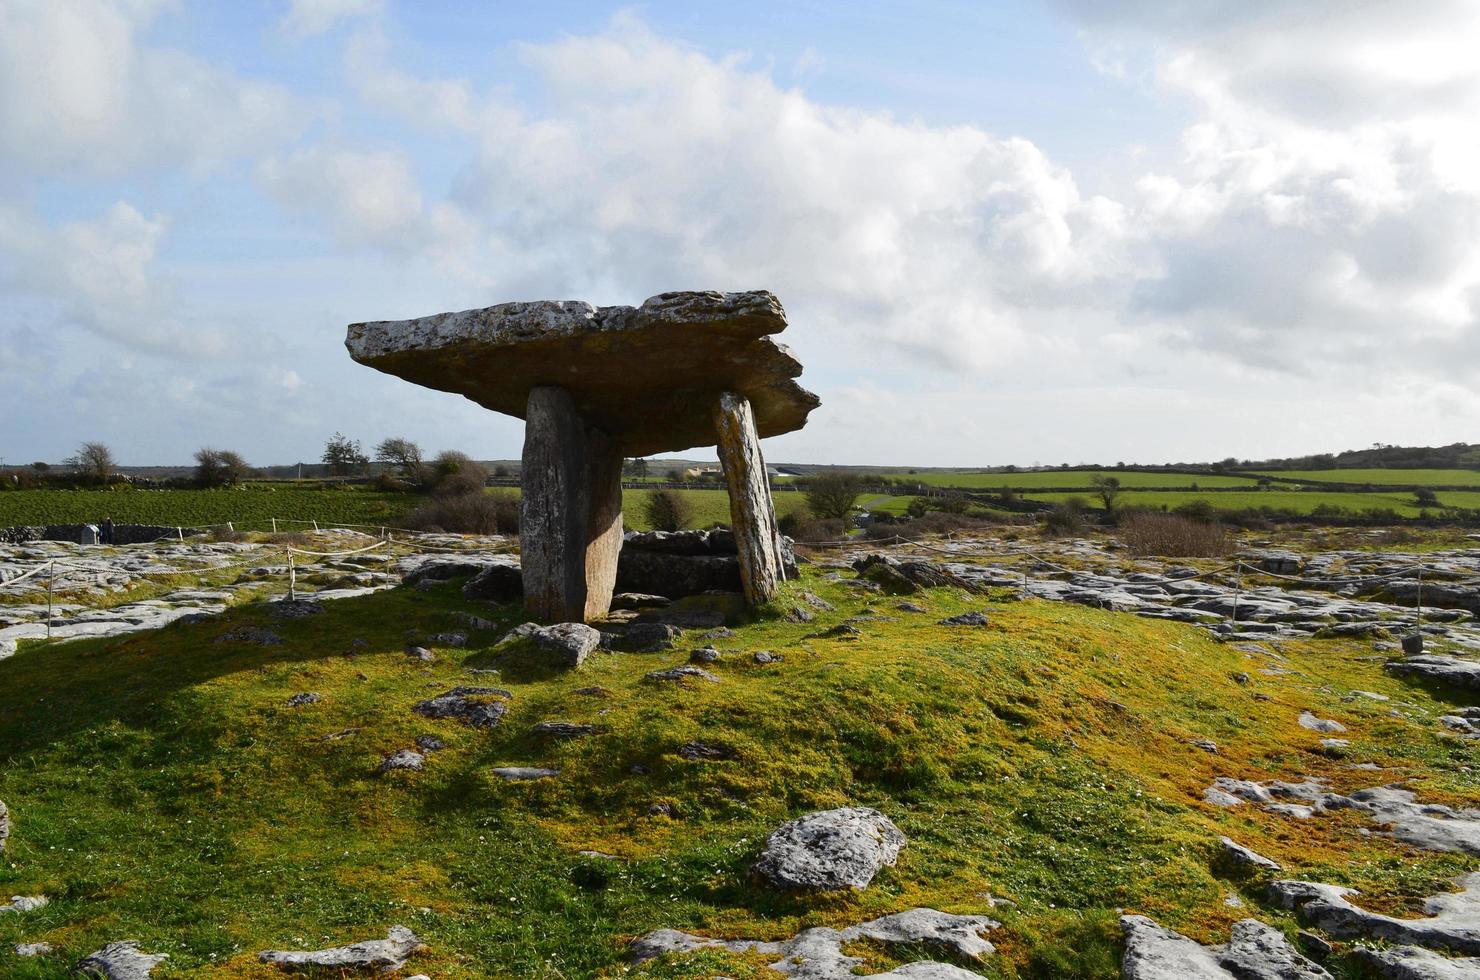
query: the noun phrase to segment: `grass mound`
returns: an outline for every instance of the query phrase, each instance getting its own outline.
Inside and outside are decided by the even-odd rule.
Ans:
[[[721,937],[783,938],[808,925],[845,925],[919,905],[998,917],[997,955],[977,969],[999,979],[1118,976],[1117,909],[1140,911],[1205,942],[1226,940],[1229,923],[1250,914],[1289,925],[1263,903],[1258,883],[1220,865],[1216,840],[1224,833],[1284,864],[1286,875],[1353,885],[1395,909],[1439,888],[1473,860],[1413,851],[1369,833],[1355,816],[1296,822],[1250,808],[1223,811],[1200,801],[1213,778],[1327,777],[1341,791],[1406,777],[1423,798],[1459,804],[1476,796],[1468,748],[1437,733],[1444,703],[1384,675],[1358,642],[1287,644],[1293,673],[1266,677],[1250,654],[1188,627],[1062,604],[985,601],[942,589],[911,598],[929,609],[919,614],[809,572],[800,584],[838,607],[803,625],[769,611],[720,640],[719,683],[662,684],[645,675],[684,662],[698,638],[667,654],[596,653],[575,673],[526,670],[488,650],[519,612],[463,600],[457,582],[326,603],[322,614],[280,621],[256,604],[217,619],[116,639],[29,646],[0,665],[0,793],[17,823],[0,870],[0,892],[51,896],[44,910],[0,916],[0,975],[60,978],[80,956],[122,937],[171,956],[155,976],[267,977],[258,949],[328,947],[408,925],[429,944],[403,971],[451,978],[625,976],[627,940],[664,926]],[[910,839],[899,861],[863,893],[815,897],[773,895],[746,874],[771,828],[809,809],[869,805],[887,813]],[[412,705],[458,684],[505,688],[513,695],[501,725],[488,732],[413,714]],[[761,959],[710,952],[643,965],[636,975],[774,977]],[[1304,709],[1347,724],[1353,744],[1337,759],[1295,720]],[[428,734],[446,742],[418,771],[377,772],[382,759]],[[509,784],[490,774],[499,765],[557,768],[555,779]],[[567,740],[532,733],[544,720],[593,724],[596,734]],[[687,759],[678,749],[694,740],[733,748],[733,759]],[[278,645],[217,639],[246,626],[274,631]],[[14,943],[48,940],[58,954],[31,960],[11,956]],[[943,627],[940,618],[986,608],[988,627]],[[874,969],[887,969],[910,951],[860,948]],[[861,638],[818,636],[854,615]],[[432,636],[467,631],[467,647],[438,646]],[[410,641],[435,650],[430,664],[405,656]],[[1390,704],[1349,696],[1353,688],[1390,695]],[[288,698],[306,691],[323,700],[290,708]],[[1364,761],[1395,768],[1379,774],[1349,768]],[[756,663],[758,649],[783,655],[781,663]],[[469,630],[468,611],[497,625]]]

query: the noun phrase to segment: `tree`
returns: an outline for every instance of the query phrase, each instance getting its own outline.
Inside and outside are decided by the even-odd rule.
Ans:
[[[627,461],[624,469],[628,475],[639,478],[644,478],[648,476],[649,472],[649,466],[648,461],[644,458],[635,458]]]
[[[408,439],[397,437],[392,437],[384,440],[375,447],[376,461],[393,466],[403,478],[418,486],[424,482],[424,464],[421,450],[417,444]]]
[[[1116,477],[1104,476],[1095,476],[1091,481],[1095,494],[1101,501],[1106,514],[1113,514],[1121,491],[1120,481]]]
[[[856,474],[844,472],[816,475],[805,482],[805,494],[809,510],[816,518],[846,520],[851,514],[862,486],[862,481]]]
[[[327,442],[321,459],[329,468],[332,474],[339,476],[347,476],[367,466],[369,461],[362,451],[358,440],[351,440],[337,431]]]
[[[116,465],[110,449],[102,442],[84,442],[74,455],[66,459],[65,463],[87,479],[101,484],[107,483],[113,474]]]
[[[693,521],[693,508],[690,500],[679,491],[670,489],[656,489],[648,492],[643,503],[643,514],[649,524],[654,530],[665,531],[678,531],[689,527]]]
[[[1427,488],[1420,488],[1414,492],[1415,504],[1420,507],[1437,507],[1439,504],[1439,500],[1435,491]]]
[[[196,463],[196,483],[202,487],[230,487],[239,485],[247,475],[249,468],[244,459],[236,452],[229,450],[218,450],[206,447],[197,451],[194,456]]]

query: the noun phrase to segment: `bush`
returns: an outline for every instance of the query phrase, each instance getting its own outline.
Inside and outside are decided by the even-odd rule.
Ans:
[[[913,521],[907,525],[888,529],[888,534],[895,534],[915,540],[929,534],[945,534],[964,531],[979,531],[989,526],[989,522],[975,517],[939,511],[935,511]]]
[[[1139,512],[1125,516],[1121,523],[1121,538],[1134,554],[1167,557],[1220,557],[1231,553],[1234,543],[1232,537],[1222,525],[1181,515],[1150,512]]]
[[[1054,506],[1043,518],[1045,533],[1054,536],[1070,536],[1079,534],[1083,531],[1085,524],[1083,501],[1078,498],[1072,498]]]
[[[1216,523],[1219,519],[1219,512],[1209,501],[1199,500],[1181,505],[1173,509],[1173,513],[1184,518],[1206,524]]]
[[[679,491],[667,489],[657,489],[647,493],[642,505],[643,517],[654,530],[673,532],[689,528],[693,522],[694,511],[691,501]]]
[[[451,495],[437,495],[405,515],[406,526],[414,530],[480,534],[518,534],[519,499],[513,493],[505,492],[486,493],[480,489],[476,492]]]
[[[434,496],[452,497],[475,493],[481,494],[486,486],[488,478],[487,472],[464,453],[448,450],[435,457],[425,483]]]
[[[796,540],[800,544],[813,543],[830,543],[844,540],[846,536],[846,524],[843,520],[835,519],[813,519],[802,523],[797,527]]]

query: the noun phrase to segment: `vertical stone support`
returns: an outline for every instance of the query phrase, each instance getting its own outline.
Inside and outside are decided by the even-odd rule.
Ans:
[[[765,465],[755,426],[752,406],[746,397],[730,392],[721,393],[715,412],[718,451],[728,485],[732,525],[737,547],[743,587],[747,601],[752,605],[770,600],[777,594],[782,575],[776,519]]]
[[[605,615],[609,610],[621,540],[621,457],[618,449],[602,432],[587,427],[567,390],[554,386],[533,387],[528,398],[521,478],[521,557],[526,611],[540,621],[583,621]]]

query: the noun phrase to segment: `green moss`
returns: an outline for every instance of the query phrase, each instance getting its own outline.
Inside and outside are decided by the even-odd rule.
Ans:
[[[46,938],[60,956],[25,964],[0,951],[4,975],[51,977],[103,942],[128,936],[172,957],[161,976],[260,976],[253,954],[264,947],[316,947],[379,934],[397,921],[419,932],[431,948],[411,966],[439,977],[619,976],[629,938],[662,926],[727,937],[781,938],[812,924],[846,925],[919,904],[1000,917],[999,955],[980,968],[991,977],[1114,977],[1118,955],[1117,908],[1141,911],[1207,942],[1224,939],[1231,920],[1251,913],[1286,923],[1262,903],[1260,883],[1219,866],[1213,841],[1225,833],[1285,864],[1287,873],[1354,885],[1399,910],[1474,862],[1416,851],[1368,834],[1355,814],[1296,823],[1249,807],[1222,811],[1199,800],[1212,778],[1320,775],[1347,791],[1374,780],[1346,763],[1394,765],[1426,799],[1472,801],[1478,788],[1466,749],[1436,731],[1443,703],[1382,673],[1356,640],[1288,644],[1294,674],[1235,683],[1249,657],[1191,627],[1035,600],[990,606],[988,628],[941,627],[936,620],[984,604],[945,589],[914,597],[932,611],[917,615],[809,571],[800,584],[838,606],[807,625],[774,614],[790,597],[721,640],[720,684],[654,684],[646,673],[685,661],[687,646],[667,654],[598,654],[569,675],[510,669],[492,682],[514,691],[507,718],[491,733],[418,717],[409,708],[437,686],[490,681],[466,672],[521,612],[464,601],[457,582],[332,602],[321,615],[279,623],[258,606],[127,638],[30,645],[0,667],[0,793],[17,819],[0,891],[54,896],[43,912],[0,918],[0,946]],[[898,863],[857,896],[779,896],[756,886],[746,873],[771,828],[805,810],[845,804],[877,806],[911,838]],[[639,969],[643,976],[767,976],[762,959],[709,952]],[[463,609],[498,623],[427,666],[404,657],[408,637],[459,628]],[[1350,726],[1354,742],[1346,759],[1329,758],[1294,720],[1306,707]],[[380,758],[429,732],[448,742],[421,773],[375,774]],[[604,734],[565,742],[531,735],[532,724],[554,719],[601,724]],[[557,780],[507,785],[488,775],[494,765],[558,767]],[[286,642],[267,647],[213,641],[242,624],[271,626]],[[695,763],[676,751],[691,739],[729,742],[737,760]],[[868,604],[880,612],[854,641],[817,636]],[[1391,695],[1390,704],[1343,698],[1354,687]],[[290,710],[286,698],[312,689],[324,702]],[[759,666],[748,654],[764,648],[786,660]],[[1217,741],[1216,757],[1188,744],[1196,737]],[[910,952],[871,950],[878,963]],[[989,909],[985,893],[1018,903]]]

